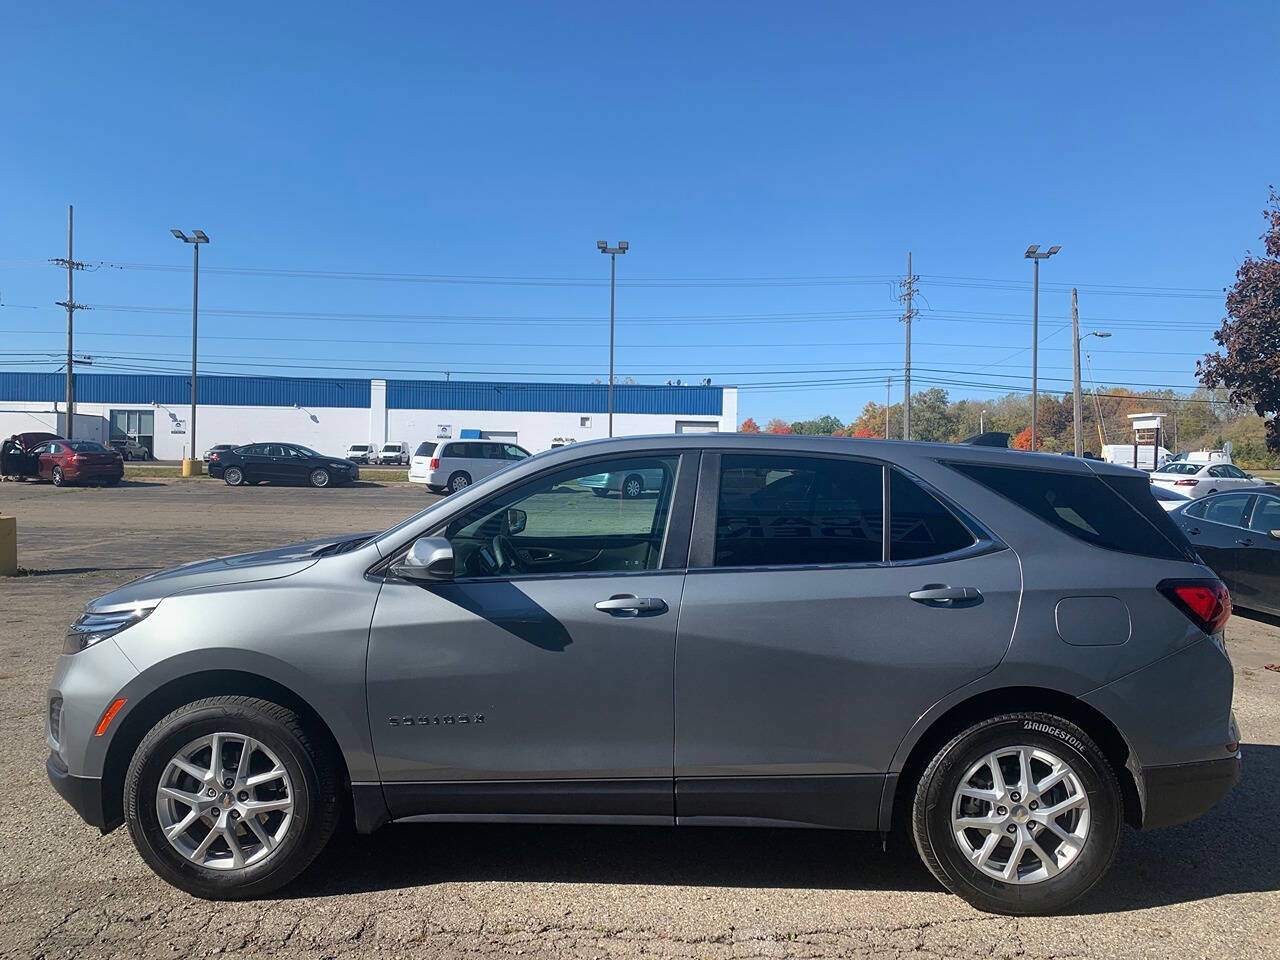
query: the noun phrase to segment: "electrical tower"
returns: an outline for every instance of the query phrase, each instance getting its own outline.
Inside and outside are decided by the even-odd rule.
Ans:
[[[905,326],[904,400],[903,409],[903,440],[911,440],[910,416],[911,406],[911,321],[919,313],[913,307],[913,297],[915,290],[915,285],[919,278],[912,273],[912,254],[908,252],[907,275],[903,285],[904,292],[899,298],[905,303],[905,311],[901,319]]]
[[[85,269],[86,264],[73,260],[73,207],[69,204],[67,226],[67,256],[63,258],[54,258],[49,261],[53,264],[65,268],[67,272],[67,293],[65,301],[57,301],[56,305],[65,307],[67,314],[66,398],[66,424],[65,435],[68,440],[74,437],[74,371],[73,340],[74,312],[79,309],[88,309],[83,305],[75,302],[73,294],[73,280],[75,271]]]

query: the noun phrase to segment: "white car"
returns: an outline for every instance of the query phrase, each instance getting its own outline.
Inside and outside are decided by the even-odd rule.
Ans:
[[[662,469],[639,469],[632,471],[603,473],[581,478],[577,481],[579,485],[591,489],[596,496],[603,497],[615,493],[625,499],[637,499],[646,492],[657,492],[662,490],[665,479]]]
[[[402,442],[385,442],[378,451],[375,459],[378,464],[384,464],[406,465],[410,462],[409,447],[407,443]]]
[[[1188,461],[1175,461],[1165,465],[1162,470],[1151,474],[1151,483],[1164,489],[1183,494],[1193,499],[1209,494],[1238,488],[1259,486],[1262,482],[1246,473],[1231,463],[1208,463]]]
[[[1167,511],[1171,511],[1182,505],[1190,502],[1191,498],[1185,494],[1152,484],[1151,489],[1152,494],[1162,508]]]
[[[501,441],[467,439],[441,442],[437,445],[431,442],[423,442],[415,452],[408,476],[409,481],[426,484],[432,492],[456,492],[483,478],[530,456],[529,452],[518,445]]]
[[[356,443],[350,445],[347,449],[345,455],[345,459],[358,463],[369,463],[374,453],[374,445],[367,443]]]

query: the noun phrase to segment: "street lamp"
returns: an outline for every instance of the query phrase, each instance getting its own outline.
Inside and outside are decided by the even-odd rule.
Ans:
[[[1037,421],[1038,409],[1038,282],[1040,261],[1047,259],[1060,251],[1060,245],[1053,245],[1046,251],[1040,253],[1038,244],[1031,244],[1025,252],[1023,257],[1034,261],[1033,297],[1033,334],[1032,357],[1033,372],[1032,378],[1031,450],[1035,451],[1038,447],[1037,439],[1038,433]]]
[[[1078,334],[1078,312],[1075,307],[1075,292],[1073,288],[1073,411],[1074,433],[1074,456],[1083,457],[1082,405],[1080,371],[1080,351],[1082,341],[1091,336],[1101,339],[1111,338],[1111,333],[1103,331],[1090,331],[1082,335]]]
[[[189,436],[189,458],[183,462],[183,475],[197,474],[199,461],[195,456],[196,450],[197,364],[198,300],[199,245],[209,243],[209,237],[201,230],[192,230],[193,235],[189,237],[181,230],[176,228],[171,230],[172,235],[185,243],[193,245],[194,256],[193,275],[193,317],[191,395],[191,410]]]
[[[615,302],[616,255],[627,253],[629,243],[621,240],[616,247],[609,247],[607,241],[597,241],[597,249],[602,253],[610,256],[611,260],[610,293],[610,336],[609,359],[608,398],[608,436],[613,437],[614,387]]]

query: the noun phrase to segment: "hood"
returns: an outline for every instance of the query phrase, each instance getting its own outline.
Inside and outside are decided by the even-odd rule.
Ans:
[[[99,612],[157,602],[166,597],[202,588],[266,581],[291,576],[308,568],[330,552],[325,548],[335,548],[346,542],[367,540],[377,535],[375,531],[363,533],[332,536],[257,552],[201,560],[132,580],[119,588],[90,602],[87,609]]]

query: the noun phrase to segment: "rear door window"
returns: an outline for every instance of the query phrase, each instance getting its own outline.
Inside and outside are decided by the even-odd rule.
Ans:
[[[1100,476],[985,464],[950,462],[949,467],[1004,497],[1070,536],[1105,549],[1172,560],[1192,560],[1194,555],[1186,539],[1151,495],[1148,480],[1142,477]]]
[[[415,453],[415,457],[429,457],[435,452],[436,444],[429,442],[422,442],[419,445]]]
[[[1235,527],[1244,527],[1246,512],[1253,498],[1251,494],[1242,493],[1222,495],[1207,498],[1202,509],[1196,515],[1208,521]]]
[[[824,564],[880,562],[883,558],[883,471],[881,465],[848,459],[774,455],[727,455],[722,458],[715,540],[715,565],[721,567]]]
[[[889,558],[892,562],[924,559],[949,553],[966,548],[976,542],[972,534],[939,500],[913,480],[896,470],[892,470],[890,484],[890,547]]]

